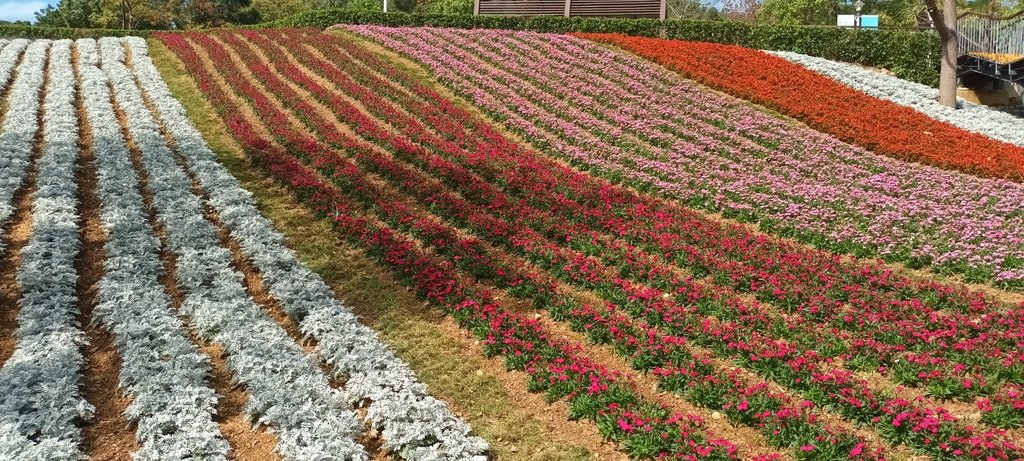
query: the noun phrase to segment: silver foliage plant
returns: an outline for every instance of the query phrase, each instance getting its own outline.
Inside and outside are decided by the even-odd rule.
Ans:
[[[133,399],[125,415],[137,424],[136,434],[140,447],[132,458],[142,461],[193,459],[226,460],[229,447],[213,418],[217,397],[205,382],[210,370],[209,357],[200,354],[172,309],[171,302],[160,280],[162,265],[159,259],[160,245],[149,224],[137,177],[112,104],[106,76],[98,67],[99,59],[95,40],[84,39],[77,42],[82,97],[93,140],[101,223],[106,233],[104,275],[99,284],[98,303],[93,313],[96,319],[113,334],[121,359],[120,385],[124,393]]]
[[[937,102],[938,90],[928,86],[908,81],[855,65],[790,52],[770,51],[770,53],[800,65],[862,92],[903,106],[912,108],[938,121],[946,122],[965,130],[981,134],[997,140],[1024,147],[1024,118],[1016,116],[963,100],[958,100],[959,110],[941,105]]]
[[[19,58],[31,41],[27,39],[16,39],[9,41],[4,40],[4,43],[0,47],[3,48],[0,52],[0,91],[5,90],[9,82],[12,73],[18,62]]]
[[[180,312],[190,318],[193,327],[204,339],[222,345],[235,381],[245,386],[250,396],[245,412],[253,422],[269,426],[278,437],[277,451],[288,460],[368,460],[368,455],[357,441],[363,426],[347,402],[343,392],[333,389],[313,358],[305,353],[294,341],[249,298],[244,288],[242,275],[233,269],[231,252],[221,244],[215,228],[204,216],[201,200],[192,192],[192,182],[177,164],[124,61],[124,49],[120,40],[113,38],[100,39],[101,67],[110,80],[117,103],[126,113],[129,132],[139,148],[157,216],[166,231],[166,244],[177,256],[176,278],[185,296]]]
[[[33,42],[19,38],[0,51],[0,91],[4,91],[23,51],[26,53],[8,95],[8,107],[0,134],[0,227],[4,226],[14,211],[13,199],[24,179],[30,160],[34,138],[38,128],[39,96],[44,80],[43,72],[46,59],[46,51],[50,43],[47,39]],[[5,248],[4,237],[0,230],[0,252]]]
[[[259,269],[269,291],[281,304],[288,315],[297,322],[305,335],[317,339],[317,354],[330,365],[336,376],[346,380],[346,389],[353,404],[369,403],[368,419],[381,433],[388,449],[411,461],[456,460],[484,461],[489,448],[487,442],[470,434],[470,427],[452,413],[445,403],[431,396],[409,367],[394,355],[373,330],[360,323],[355,315],[336,298],[322,279],[297,260],[294,253],[284,245],[282,236],[258,210],[251,196],[219,162],[188,118],[183,107],[170,93],[148,55],[145,41],[139,38],[124,38],[132,56],[133,72],[158,111],[160,118],[174,139],[178,152],[207,193],[210,205],[215,209],[246,257]]]
[[[45,88],[42,154],[37,164],[37,186],[32,207],[32,235],[22,251],[17,277],[22,293],[18,322],[16,350],[0,371],[0,459],[31,461],[75,460],[84,457],[78,445],[81,437],[79,424],[92,418],[94,408],[78,393],[84,359],[79,349],[87,341],[77,325],[76,260],[80,247],[77,210],[77,189],[74,174],[78,153],[74,82],[71,60],[71,40],[64,40],[53,43],[43,40],[30,44],[13,90],[8,116],[20,122],[18,137],[32,148],[32,137],[37,130],[38,94],[43,82],[43,67],[50,47],[49,80]]]

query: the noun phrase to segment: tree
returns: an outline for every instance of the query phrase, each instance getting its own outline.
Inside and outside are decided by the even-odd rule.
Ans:
[[[958,46],[957,35],[957,12],[955,0],[943,0],[942,10],[940,10],[935,0],[924,0],[927,10],[936,30],[940,37],[942,60],[941,58],[939,100],[940,104],[954,108],[956,107],[956,96],[958,80],[957,73]]]
[[[252,7],[258,12],[261,21],[273,21],[308,11],[310,8],[309,2],[302,0],[252,0]]]
[[[36,24],[40,26],[47,27],[86,28],[93,27],[91,16],[97,13],[102,8],[102,0],[62,0],[55,5],[50,5],[35,13]]]
[[[917,14],[924,8],[920,0],[862,0],[864,4],[862,11],[865,14],[878,15],[880,25],[890,27],[917,27]],[[856,10],[852,0],[845,0],[839,7],[838,14],[855,14]]]
[[[762,0],[722,0],[722,12],[728,20],[741,22],[752,23],[757,21],[758,15],[762,4]]]
[[[719,13],[717,9],[700,0],[667,0],[666,8],[668,17],[674,19],[689,19],[708,20],[719,19]]]
[[[798,25],[834,25],[838,7],[836,0],[764,0],[759,10],[758,20],[772,23]]]
[[[419,6],[421,10],[428,13],[457,15],[458,14],[473,14],[474,4],[473,0],[435,0],[428,3],[420,3]]]

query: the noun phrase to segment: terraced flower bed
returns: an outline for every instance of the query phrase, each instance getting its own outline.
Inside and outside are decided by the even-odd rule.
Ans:
[[[347,26],[338,31],[291,29],[156,32],[151,39],[0,40],[0,458],[23,460],[297,460],[462,461],[583,459],[720,460],[1024,460],[1024,296],[1010,291],[1024,284],[1024,187],[1010,179],[1015,151],[1014,121],[985,113],[986,125],[969,127],[964,116],[924,107],[925,93],[867,77],[839,82],[837,65],[786,54],[801,65],[751,50],[605,35],[586,36],[624,47],[663,64],[581,37],[526,32]],[[842,89],[834,98],[866,104],[856,85],[887,101],[870,140],[815,124],[829,117],[865,125],[850,112],[825,110],[823,100],[795,106],[793,91]],[[981,138],[995,157],[942,164],[1000,177],[981,177],[892,158],[939,162]],[[826,134],[751,104],[799,112]],[[752,100],[736,99],[683,78],[676,70]],[[738,73],[756,62],[775,88]],[[929,130],[927,142],[908,143],[914,130]]]
[[[569,401],[572,418],[591,418],[606,437],[622,442],[624,451],[639,458],[706,456],[818,459],[873,459],[919,452],[938,457],[1012,459],[1019,455],[1017,430],[1002,417],[962,420],[978,403],[1014,400],[1021,380],[1021,357],[1016,347],[1019,309],[958,287],[904,278],[879,265],[853,262],[717,221],[669,202],[587,176],[514,142],[401,67],[355,40],[308,31],[248,31],[159,36],[186,64],[252,159],[335,226],[340,238],[363,247],[389,265],[414,289],[475,332],[492,354],[505,355],[508,366],[528,371],[532,388]],[[426,60],[434,43],[451,54],[477,32],[357,28],[401,50],[404,40],[418,45],[410,54]],[[740,447],[720,440],[731,436],[714,430],[721,414],[751,436]],[[485,43],[527,47],[539,35],[504,33]],[[599,346],[569,345],[552,335],[563,327]],[[666,401],[635,387],[651,379],[672,396]],[[476,70],[474,61],[463,59],[450,70],[470,77]],[[539,321],[522,317],[530,305],[539,309]],[[525,108],[534,103],[525,97],[514,102]],[[573,45],[586,42],[543,36]],[[430,41],[431,34],[443,34],[446,40]]]

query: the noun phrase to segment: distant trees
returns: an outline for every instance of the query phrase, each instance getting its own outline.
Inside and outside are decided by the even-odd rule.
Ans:
[[[666,8],[668,17],[674,19],[692,19],[705,20],[720,19],[721,15],[718,9],[704,1],[698,0],[667,0]]]
[[[92,16],[99,13],[102,8],[103,0],[62,0],[56,5],[49,5],[45,8],[35,13],[36,21],[38,25],[49,27],[58,27],[81,28],[93,27]]]
[[[184,28],[218,26],[230,23],[240,24],[255,23],[260,19],[258,13],[250,4],[250,0],[61,0],[55,5],[50,5],[36,13],[36,23],[41,26],[52,27],[141,29],[180,29]]]

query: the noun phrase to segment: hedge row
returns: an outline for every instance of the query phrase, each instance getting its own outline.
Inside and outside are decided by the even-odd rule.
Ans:
[[[889,69],[901,78],[937,87],[940,56],[938,37],[933,33],[902,30],[860,30],[820,27],[757,25],[720,21],[710,21],[598,18],[547,16],[490,16],[444,15],[370,12],[338,10],[316,10],[258,26],[263,27],[306,27],[325,28],[335,24],[369,24],[391,26],[423,26],[526,30],[555,33],[576,32],[604,32],[742,45],[751,48],[790,51],[836,60]]]
[[[0,37],[11,38],[65,39],[135,36],[148,37],[151,31],[143,30],[99,29],[57,28],[17,25],[0,25]]]
[[[327,9],[311,11],[268,23],[260,24],[255,27],[306,27],[325,28],[335,24],[369,24],[389,26],[425,26],[463,28],[526,30],[554,33],[581,32],[604,32],[653,37],[659,36],[662,31],[661,21],[650,19],[594,18],[551,16],[487,16],[391,13]]]

